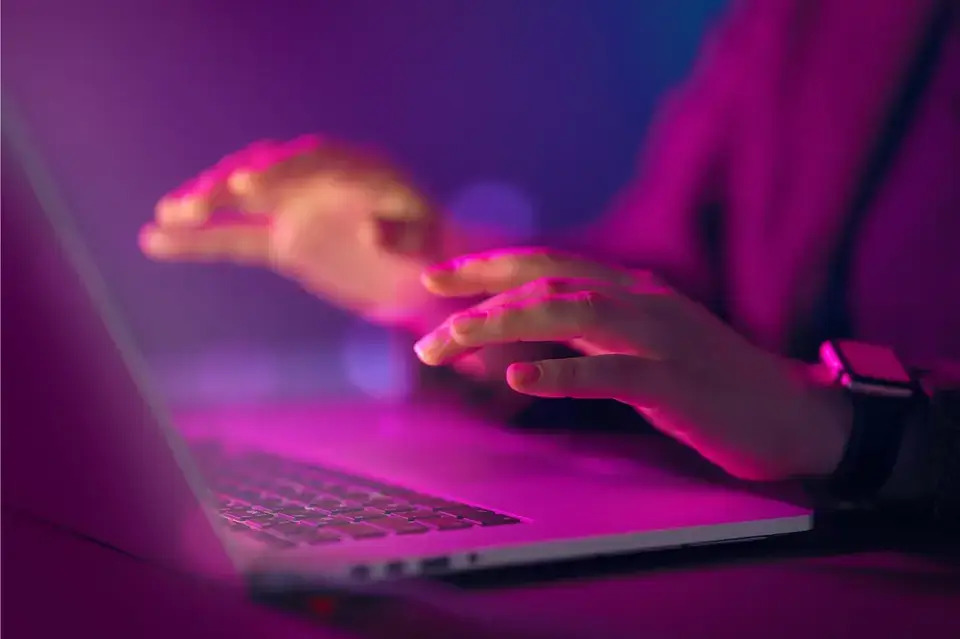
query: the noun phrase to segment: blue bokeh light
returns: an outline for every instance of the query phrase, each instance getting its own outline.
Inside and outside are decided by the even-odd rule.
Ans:
[[[414,386],[415,366],[413,360],[413,351],[394,332],[362,322],[355,322],[345,333],[340,352],[341,361],[346,379],[357,389],[366,395],[377,399],[398,400],[409,396]]]
[[[473,182],[458,191],[450,198],[447,208],[453,220],[463,228],[482,226],[494,228],[497,232],[505,234],[507,240],[523,240],[531,238],[538,229],[536,205],[531,197],[520,188],[505,182],[489,180]]]

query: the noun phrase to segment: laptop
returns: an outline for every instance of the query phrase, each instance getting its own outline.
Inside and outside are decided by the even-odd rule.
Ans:
[[[210,408],[172,416],[150,387],[145,368],[54,186],[19,127],[5,120],[3,134],[3,324],[3,504],[141,559],[225,578],[239,578],[257,593],[276,593],[318,585],[391,582],[417,576],[729,542],[801,532],[812,528],[812,513],[800,495],[732,480],[684,447],[663,437],[647,435],[527,432],[488,422],[450,405],[341,400]]]

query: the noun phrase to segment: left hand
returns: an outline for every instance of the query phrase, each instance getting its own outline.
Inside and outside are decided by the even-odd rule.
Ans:
[[[814,368],[786,360],[756,347],[700,305],[668,288],[647,271],[631,272],[548,251],[524,249],[466,256],[427,271],[422,279],[429,290],[441,296],[493,295],[470,309],[455,314],[418,342],[416,350],[424,364],[441,365],[485,346],[514,342],[563,342],[580,350],[586,356],[512,364],[507,370],[507,383],[516,391],[533,396],[615,399],[635,407],[657,428],[693,448],[731,474],[744,479],[771,480],[830,474],[839,462],[849,431],[849,410],[841,395],[815,380]]]

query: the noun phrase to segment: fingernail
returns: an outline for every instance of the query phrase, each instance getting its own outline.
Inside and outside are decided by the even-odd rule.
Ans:
[[[457,333],[463,335],[475,332],[483,326],[487,318],[487,313],[473,313],[471,314],[465,314],[454,318],[451,322],[452,329]]]
[[[438,332],[434,332],[420,339],[414,346],[414,350],[422,362],[428,365],[438,365],[441,361],[441,355],[444,348],[449,344],[450,340]]]
[[[423,272],[420,279],[423,286],[428,290],[434,293],[442,295],[446,294],[450,286],[456,279],[453,275],[453,270],[441,270],[431,269]]]
[[[535,383],[541,378],[541,370],[539,366],[527,363],[515,363],[510,366],[508,370],[509,377],[509,381],[516,385],[530,385]]]

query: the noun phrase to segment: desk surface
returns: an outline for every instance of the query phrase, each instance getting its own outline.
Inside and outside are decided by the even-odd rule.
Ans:
[[[649,637],[755,636],[798,637],[960,637],[960,569],[905,554],[875,552],[825,557],[754,560],[744,564],[692,565],[584,578],[562,578],[546,582],[452,589],[448,604],[460,614],[517,631],[528,628],[538,636]],[[322,639],[345,637],[288,614],[252,603],[242,593],[193,580],[138,561],[64,532],[3,512],[3,625],[14,637],[48,637],[87,628],[101,636],[152,636],[311,637]],[[382,636],[397,636],[388,629]]]

